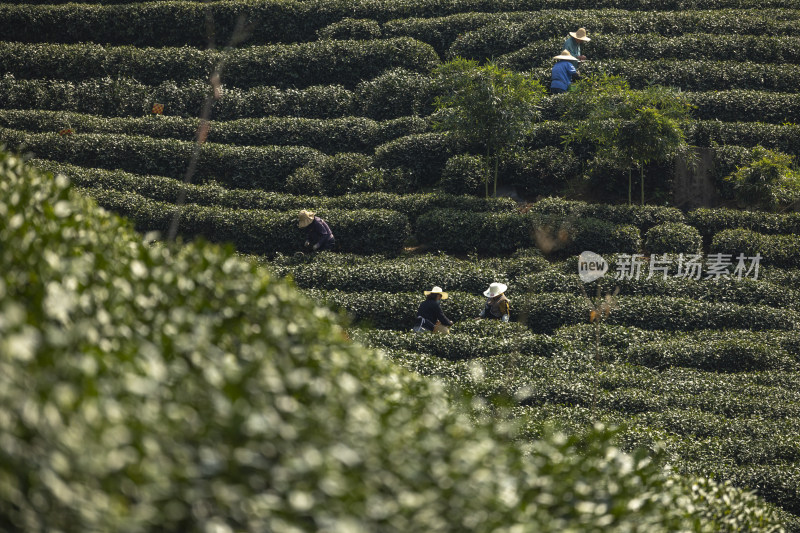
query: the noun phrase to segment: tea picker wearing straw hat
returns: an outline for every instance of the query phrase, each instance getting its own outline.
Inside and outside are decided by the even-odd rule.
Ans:
[[[573,80],[579,78],[580,74],[575,68],[572,63],[576,58],[570,54],[568,50],[564,49],[559,55],[552,57],[557,61],[552,68],[551,75],[551,81],[550,90],[551,94],[557,94],[566,92],[569,88]]]
[[[588,42],[591,40],[587,35],[585,28],[580,28],[575,32],[571,32],[570,31],[564,44],[564,48],[575,58],[572,65],[577,67],[578,61],[586,61],[586,56],[581,54],[581,44]]]
[[[490,284],[489,288],[483,293],[487,298],[486,304],[480,313],[479,318],[485,318],[501,320],[503,322],[508,322],[510,315],[510,300],[503,294],[507,289],[506,284],[495,282]]]
[[[298,217],[298,228],[308,228],[307,233],[307,238],[305,243],[305,247],[311,247],[314,251],[321,250],[333,250],[335,245],[334,236],[327,222],[321,218],[315,215],[315,213],[304,209],[299,212]]]
[[[440,305],[441,300],[448,299],[448,294],[442,291],[441,287],[435,286],[429,291],[423,291],[426,298],[419,306],[415,324],[413,331],[418,333],[423,332],[433,332],[436,328],[437,324],[448,327],[454,323],[446,317],[443,312]]]

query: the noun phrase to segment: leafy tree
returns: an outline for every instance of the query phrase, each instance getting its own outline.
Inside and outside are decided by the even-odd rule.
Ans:
[[[442,94],[436,97],[434,103],[437,111],[434,117],[434,128],[450,131],[469,142],[481,145],[485,153],[486,168],[493,168],[494,192],[496,197],[499,162],[528,131],[539,116],[537,104],[545,96],[545,88],[540,82],[522,74],[499,67],[492,61],[480,67],[477,61],[457,58],[438,67],[435,72]],[[487,198],[489,194],[487,177],[485,190]]]
[[[732,184],[735,194],[740,204],[746,207],[756,207],[768,210],[780,210],[789,208],[800,201],[800,171],[794,169],[794,156],[777,151],[773,151],[757,145],[751,152],[751,162],[745,166],[739,168],[724,179]]]
[[[579,119],[576,129],[565,138],[566,142],[591,142],[597,147],[595,162],[607,162],[618,168],[627,169],[629,177],[628,202],[632,203],[632,187],[631,168],[639,168],[641,183],[641,203],[644,204],[644,170],[646,165],[652,162],[665,162],[688,148],[682,122],[690,117],[691,105],[678,89],[660,86],[651,86],[641,90],[632,90],[623,78],[601,74],[595,74],[575,83],[575,90],[567,94],[565,118]]]

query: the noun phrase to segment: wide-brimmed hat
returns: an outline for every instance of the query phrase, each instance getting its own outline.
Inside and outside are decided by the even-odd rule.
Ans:
[[[447,299],[448,297],[448,293],[442,291],[442,287],[435,286],[429,291],[424,291],[424,295],[427,296],[431,294],[440,294],[442,299]]]
[[[314,220],[315,213],[304,209],[299,212],[298,217],[298,227],[303,228],[309,225]]]
[[[507,287],[504,283],[495,282],[490,284],[489,288],[484,292],[484,296],[491,298],[503,294],[507,289]]]
[[[585,29],[586,28],[580,28],[575,32],[569,32],[569,35],[577,40],[587,42],[591,40],[591,39],[587,37],[587,33]]]
[[[560,60],[567,60],[578,61],[577,57],[572,56],[568,50],[564,49],[561,53],[561,54],[553,57],[553,59]]]

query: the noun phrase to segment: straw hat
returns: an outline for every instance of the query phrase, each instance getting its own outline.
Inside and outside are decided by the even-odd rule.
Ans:
[[[586,28],[580,28],[575,32],[569,32],[569,35],[577,40],[584,42],[587,42],[591,40],[591,39],[587,37],[587,33],[585,29]]]
[[[447,299],[448,297],[448,293],[442,291],[441,287],[435,286],[429,291],[424,291],[424,295],[427,296],[430,294],[441,294],[442,299]]]
[[[553,57],[553,59],[560,60],[567,60],[578,61],[577,57],[572,56],[568,50],[564,49],[561,53],[561,54]]]
[[[487,298],[492,298],[504,293],[507,289],[507,287],[504,283],[495,282],[490,284],[489,288],[483,293]]]
[[[298,219],[298,227],[303,228],[311,224],[314,218],[315,213],[304,209],[299,212]]]

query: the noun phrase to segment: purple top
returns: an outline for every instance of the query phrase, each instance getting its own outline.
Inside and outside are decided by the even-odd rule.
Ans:
[[[307,240],[312,246],[318,244],[322,247],[326,244],[335,240],[333,234],[327,223],[319,217],[315,216],[308,228],[308,235]]]

